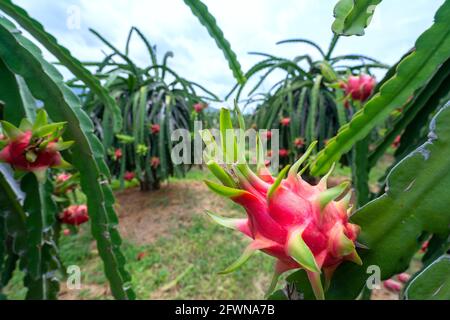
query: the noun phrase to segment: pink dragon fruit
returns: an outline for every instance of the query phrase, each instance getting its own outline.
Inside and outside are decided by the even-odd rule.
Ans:
[[[159,167],[160,165],[160,159],[157,157],[152,157],[150,161],[151,167],[155,169]]]
[[[35,124],[33,125],[26,119],[22,120],[19,129],[10,123],[5,121],[1,121],[2,127],[6,137],[2,142],[3,147],[0,153],[0,162],[5,162],[9,164],[16,170],[20,172],[33,172],[40,181],[45,180],[45,173],[48,168],[70,168],[70,165],[61,156],[60,151],[64,150],[70,147],[74,143],[71,141],[63,142],[61,138],[61,133],[65,123],[56,123],[48,124],[47,115],[43,109],[37,113]]]
[[[208,105],[201,103],[195,103],[193,107],[196,113],[200,113],[201,112],[208,107],[206,106]]]
[[[124,180],[127,181],[132,181],[135,177],[135,173],[133,172],[125,172],[124,176]]]
[[[375,78],[365,74],[362,74],[358,76],[350,76],[347,80],[347,82],[341,82],[340,87],[345,90],[345,94],[355,100],[363,102],[369,98],[372,93],[376,83]]]
[[[402,289],[402,284],[397,281],[392,279],[389,279],[383,282],[384,287],[390,291],[397,293],[399,293]]]
[[[151,128],[151,133],[154,134],[158,134],[160,131],[160,125],[158,124],[152,124],[150,130]]]
[[[87,206],[85,205],[72,205],[65,209],[62,214],[61,213],[60,220],[65,224],[78,226],[87,222],[89,219]]]
[[[408,273],[402,273],[397,275],[397,279],[402,283],[407,283],[411,277]]]
[[[116,149],[114,152],[114,157],[115,161],[120,160],[122,158],[123,154],[121,149]]]
[[[285,149],[280,149],[279,152],[279,156],[282,158],[288,157],[289,153],[289,150]]]
[[[281,125],[285,127],[289,126],[291,121],[292,120],[288,117],[284,118],[283,117],[280,121]]]
[[[294,140],[294,145],[298,148],[300,148],[304,146],[304,139],[299,137]]]
[[[240,258],[222,273],[232,272],[246,262],[255,251],[261,250],[277,259],[274,277],[268,293],[273,291],[281,274],[291,269],[305,269],[317,299],[324,299],[324,291],[321,281],[321,273],[324,273],[327,288],[334,271],[343,261],[348,260],[360,264],[362,263],[356,251],[355,243],[360,228],[348,221],[350,193],[337,202],[350,185],[346,183],[327,189],[327,175],[316,185],[311,185],[302,179],[298,171],[303,162],[307,159],[315,146],[315,141],[305,153],[291,168],[285,167],[275,179],[264,164],[264,154],[261,143],[258,144],[257,175],[252,171],[247,164],[239,161],[230,162],[206,156],[208,168],[223,184],[206,181],[207,186],[213,191],[243,206],[247,213],[247,219],[227,219],[207,212],[214,221],[226,227],[235,229],[241,232],[252,240]],[[221,133],[232,131],[229,110],[221,109]],[[236,159],[240,157],[222,143],[222,148],[225,159]],[[202,136],[207,146],[218,146],[209,133],[202,130]],[[236,142],[235,150],[240,150],[246,146]],[[219,161],[223,161],[226,165],[219,165]]]

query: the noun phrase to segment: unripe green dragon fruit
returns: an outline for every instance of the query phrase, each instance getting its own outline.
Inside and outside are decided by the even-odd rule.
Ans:
[[[222,109],[220,123],[221,141],[223,156],[215,156],[219,154],[218,147],[210,131],[201,131],[202,138],[213,155],[205,156],[209,169],[223,184],[205,181],[209,188],[219,194],[241,205],[247,211],[247,219],[231,219],[220,217],[208,212],[213,220],[226,227],[236,229],[250,238],[251,242],[240,258],[222,273],[232,272],[243,265],[258,249],[276,258],[275,274],[269,292],[273,291],[281,274],[292,269],[305,269],[317,299],[325,299],[321,276],[323,275],[327,289],[333,272],[345,259],[362,264],[355,248],[355,242],[359,232],[359,227],[348,222],[350,193],[342,197],[350,184],[346,183],[327,189],[327,178],[331,172],[316,185],[311,185],[300,177],[306,167],[298,174],[301,166],[309,156],[316,144],[312,144],[301,158],[291,167],[285,167],[275,179],[264,164],[264,153],[259,138],[257,148],[257,173],[253,172],[247,164],[239,161],[239,149],[243,146],[233,132],[229,110]],[[235,146],[230,148],[226,141],[230,139],[230,134]],[[241,130],[244,123],[237,108]],[[232,161],[219,161],[225,158]]]

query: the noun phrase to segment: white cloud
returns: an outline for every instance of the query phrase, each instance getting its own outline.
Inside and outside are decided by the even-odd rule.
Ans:
[[[108,49],[88,31],[88,27],[94,28],[116,47],[123,50],[129,29],[135,25],[148,37],[152,44],[156,44],[161,58],[165,51],[173,51],[175,55],[170,64],[180,75],[204,85],[223,97],[233,86],[234,80],[225,60],[204,28],[199,23],[182,0],[131,0],[127,1],[113,0],[69,0],[56,2],[49,0],[32,1],[28,0],[15,1],[24,7],[81,60],[95,60],[103,57],[102,50]],[[307,46],[298,44],[274,45],[277,41],[288,38],[307,38],[313,40],[326,49],[332,36],[331,29],[333,7],[336,1],[298,0],[204,0],[211,12],[216,18],[245,70],[261,58],[248,55],[248,51],[261,51],[283,56],[290,57],[306,53],[316,55],[315,51]],[[408,49],[413,45],[416,38],[431,24],[434,13],[443,0],[414,0],[405,5],[405,1],[384,1],[377,7],[373,22],[363,37],[342,38],[336,48],[336,54],[360,53],[373,56],[387,63],[394,63]],[[73,5],[79,6],[81,15],[81,30],[71,30],[67,28],[67,8]],[[148,56],[145,47],[136,39],[132,42],[131,56],[143,65],[147,64]]]

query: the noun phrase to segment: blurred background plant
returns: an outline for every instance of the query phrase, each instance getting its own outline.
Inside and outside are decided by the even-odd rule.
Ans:
[[[94,67],[96,77],[101,81],[111,97],[117,102],[123,119],[123,125],[120,132],[115,132],[113,117],[110,110],[92,90],[76,78],[67,82],[72,88],[80,90],[84,110],[89,114],[94,123],[95,131],[108,154],[108,164],[114,177],[119,180],[121,188],[125,187],[126,182],[138,181],[142,190],[151,190],[160,188],[160,183],[170,176],[182,177],[189,167],[183,164],[175,165],[171,159],[172,142],[171,137],[173,131],[179,129],[193,131],[194,121],[199,121],[208,126],[207,101],[219,101],[219,98],[202,86],[180,76],[168,66],[169,59],[173,57],[173,52],[166,52],[159,62],[156,49],[137,27],[130,30],[123,53],[116,48],[97,32],[91,30],[112,52],[106,55],[103,61],[83,63],[87,67]],[[144,44],[148,51],[149,65],[141,69],[130,57],[130,46],[133,36],[137,36]]]

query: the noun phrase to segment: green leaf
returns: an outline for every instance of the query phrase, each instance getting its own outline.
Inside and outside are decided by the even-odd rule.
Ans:
[[[330,140],[326,147],[321,151],[312,166],[312,175],[319,175],[325,173],[331,165],[335,162],[357,142],[367,136],[373,128],[384,121],[394,109],[401,107],[415,91],[427,83],[431,77],[450,56],[450,23],[450,2],[446,1],[440,8],[435,16],[435,23],[417,39],[415,46],[415,51],[408,56],[398,65],[396,74],[389,80],[381,86],[379,93],[366,103],[363,109],[357,112],[349,123],[341,127],[336,137]]]
[[[15,180],[13,178],[13,174],[10,168],[6,165],[0,164],[0,218],[2,226],[0,230],[0,239],[8,240],[12,245],[4,247],[5,253],[8,255],[3,265],[0,263],[0,270],[2,274],[0,288],[6,285],[11,277],[11,273],[15,270],[16,263],[19,258],[25,261],[27,256],[27,232],[25,224],[26,215],[21,203],[23,199],[23,194]],[[0,245],[4,245],[3,241]]]
[[[435,116],[430,126],[429,140],[405,158],[393,168],[388,177],[386,192],[380,197],[361,208],[351,218],[351,222],[361,226],[361,233],[358,241],[370,248],[361,253],[361,258],[364,263],[363,268],[346,262],[337,271],[331,284],[329,298],[353,299],[359,294],[369,276],[365,271],[368,266],[375,265],[380,268],[382,280],[387,279],[407,269],[412,258],[430,234],[437,234],[448,237],[450,221],[450,200],[446,193],[450,186],[450,175],[448,169],[450,165],[450,103]],[[352,278],[348,279],[348,274],[352,274]]]
[[[71,150],[73,165],[79,170],[82,190],[86,194],[89,213],[91,220],[91,228],[93,236],[96,239],[99,253],[104,263],[106,276],[110,282],[112,293],[118,299],[134,299],[134,294],[130,285],[130,277],[125,268],[125,260],[120,250],[121,240],[117,228],[117,217],[114,210],[114,197],[108,183],[109,171],[104,160],[104,151],[100,142],[94,133],[92,122],[82,109],[78,98],[64,83],[63,78],[54,66],[44,60],[40,51],[33,43],[15,31],[16,27],[4,17],[0,17],[0,57],[12,71],[22,76],[26,82],[32,94],[44,103],[44,107],[53,121],[67,121],[67,126],[63,139],[77,141]]]
[[[363,206],[368,202],[370,193],[369,188],[369,175],[370,169],[368,161],[369,145],[369,137],[368,137],[356,143],[354,148],[352,152],[352,159],[353,157],[352,166],[352,182],[355,189],[355,196],[356,200],[355,202],[358,208]]]
[[[404,291],[404,298],[408,300],[450,300],[450,256],[446,255],[438,259],[421,271],[410,280]]]
[[[53,228],[58,209],[52,199],[51,194],[53,190],[52,184],[48,181],[43,184],[38,182],[34,175],[28,173],[22,180],[21,187],[26,195],[24,203],[24,208],[29,214],[26,223],[28,232],[27,245],[27,264],[26,268],[27,272],[24,282],[28,288],[27,299],[38,300],[53,300],[57,299],[59,288],[59,282],[62,276],[60,273],[61,264],[58,256],[58,249],[54,241]]]
[[[232,71],[234,76],[238,83],[243,84],[246,80],[236,56],[236,55],[232,50],[230,45],[228,41],[226,40],[222,31],[218,26],[216,20],[209,12],[207,6],[203,4],[200,0],[184,0],[185,4],[188,5],[192,12],[199,20],[201,24],[205,26],[207,30],[210,35],[215,41],[217,45],[222,51],[229,64],[229,66]]]
[[[396,137],[402,133],[402,131],[410,125],[414,127],[410,135],[415,137],[422,129],[420,125],[426,126],[428,118],[423,111],[425,111],[428,115],[438,107],[440,100],[450,91],[450,60],[447,60],[445,63],[425,86],[415,95],[413,99],[404,109],[401,116],[397,119],[387,134],[377,143],[375,148],[369,155],[368,159],[370,168],[375,166],[380,157],[384,154],[388,147],[392,144]],[[408,129],[405,136],[402,136],[402,144],[414,147],[410,141],[415,138],[410,136]]]
[[[0,58],[0,74],[2,75],[0,78],[0,100],[5,103],[5,109],[4,113],[3,118],[16,126],[19,126],[21,120],[27,116],[20,110],[27,110],[23,106],[24,103],[22,99],[21,94],[20,86],[16,77],[7,67]]]
[[[383,0],[340,0],[335,7],[334,12],[335,20],[332,26],[332,29],[335,34],[347,36],[356,35],[364,35],[364,30],[370,23],[376,7]]]
[[[98,95],[108,109],[110,109],[114,116],[116,133],[120,130],[122,125],[122,120],[120,110],[116,103],[102,86],[100,82],[91,74],[89,70],[84,67],[81,62],[72,56],[69,50],[60,45],[56,39],[52,35],[48,33],[40,23],[32,18],[25,10],[15,4],[10,0],[5,0],[0,2],[0,9],[16,21],[27,31],[34,37],[50,52],[66,67],[79,79],[85,83],[94,93]]]

